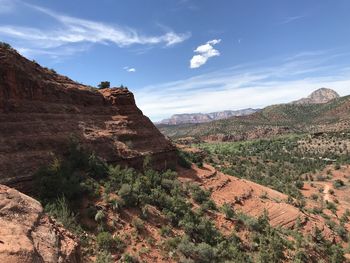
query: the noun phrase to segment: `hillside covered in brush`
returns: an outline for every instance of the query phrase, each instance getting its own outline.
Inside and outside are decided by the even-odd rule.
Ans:
[[[199,124],[171,125],[161,125],[157,127],[166,135],[173,138],[186,137],[195,137],[200,139],[209,140],[237,141],[240,140],[261,138],[290,133],[318,132],[327,131],[339,131],[350,127],[350,96],[347,96],[334,99],[326,103],[298,103],[284,104],[269,106],[258,112],[248,116],[233,117],[228,119],[215,121],[209,123]]]

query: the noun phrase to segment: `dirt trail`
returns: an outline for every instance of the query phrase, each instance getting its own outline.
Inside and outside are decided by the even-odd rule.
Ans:
[[[324,188],[324,192],[323,190],[324,196],[324,201],[331,201],[330,195],[329,193],[330,187],[327,183]]]

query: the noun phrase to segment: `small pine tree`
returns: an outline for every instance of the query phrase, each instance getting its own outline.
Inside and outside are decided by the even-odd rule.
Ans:
[[[10,44],[9,44],[5,42],[0,42],[0,47],[2,47],[6,49],[12,50],[13,49]]]
[[[101,89],[111,88],[110,87],[110,82],[108,81],[101,81],[101,83],[97,86]]]

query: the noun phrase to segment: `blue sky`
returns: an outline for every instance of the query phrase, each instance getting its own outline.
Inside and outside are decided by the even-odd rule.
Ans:
[[[156,121],[176,113],[205,112],[252,107],[263,107],[271,104],[287,102],[307,95],[312,91],[323,86],[335,89],[342,95],[350,94],[350,1],[346,0],[215,0],[69,0],[52,1],[42,0],[0,0],[0,40],[10,43],[22,54],[77,81],[94,86],[101,81],[109,80],[113,86],[126,85],[135,94],[137,103],[144,113]]]

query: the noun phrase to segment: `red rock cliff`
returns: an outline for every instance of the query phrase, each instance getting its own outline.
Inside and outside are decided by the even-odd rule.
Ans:
[[[142,166],[144,156],[150,155],[154,168],[163,169],[175,165],[176,160],[173,146],[164,137],[151,122],[137,107],[132,93],[126,89],[118,88],[99,90],[77,83],[64,76],[59,75],[24,58],[15,51],[0,47],[0,183],[18,187],[31,181],[31,176],[40,166],[49,162],[53,156],[63,154],[67,149],[69,138],[73,135],[79,138],[86,148],[92,151],[109,162],[138,167]]]

